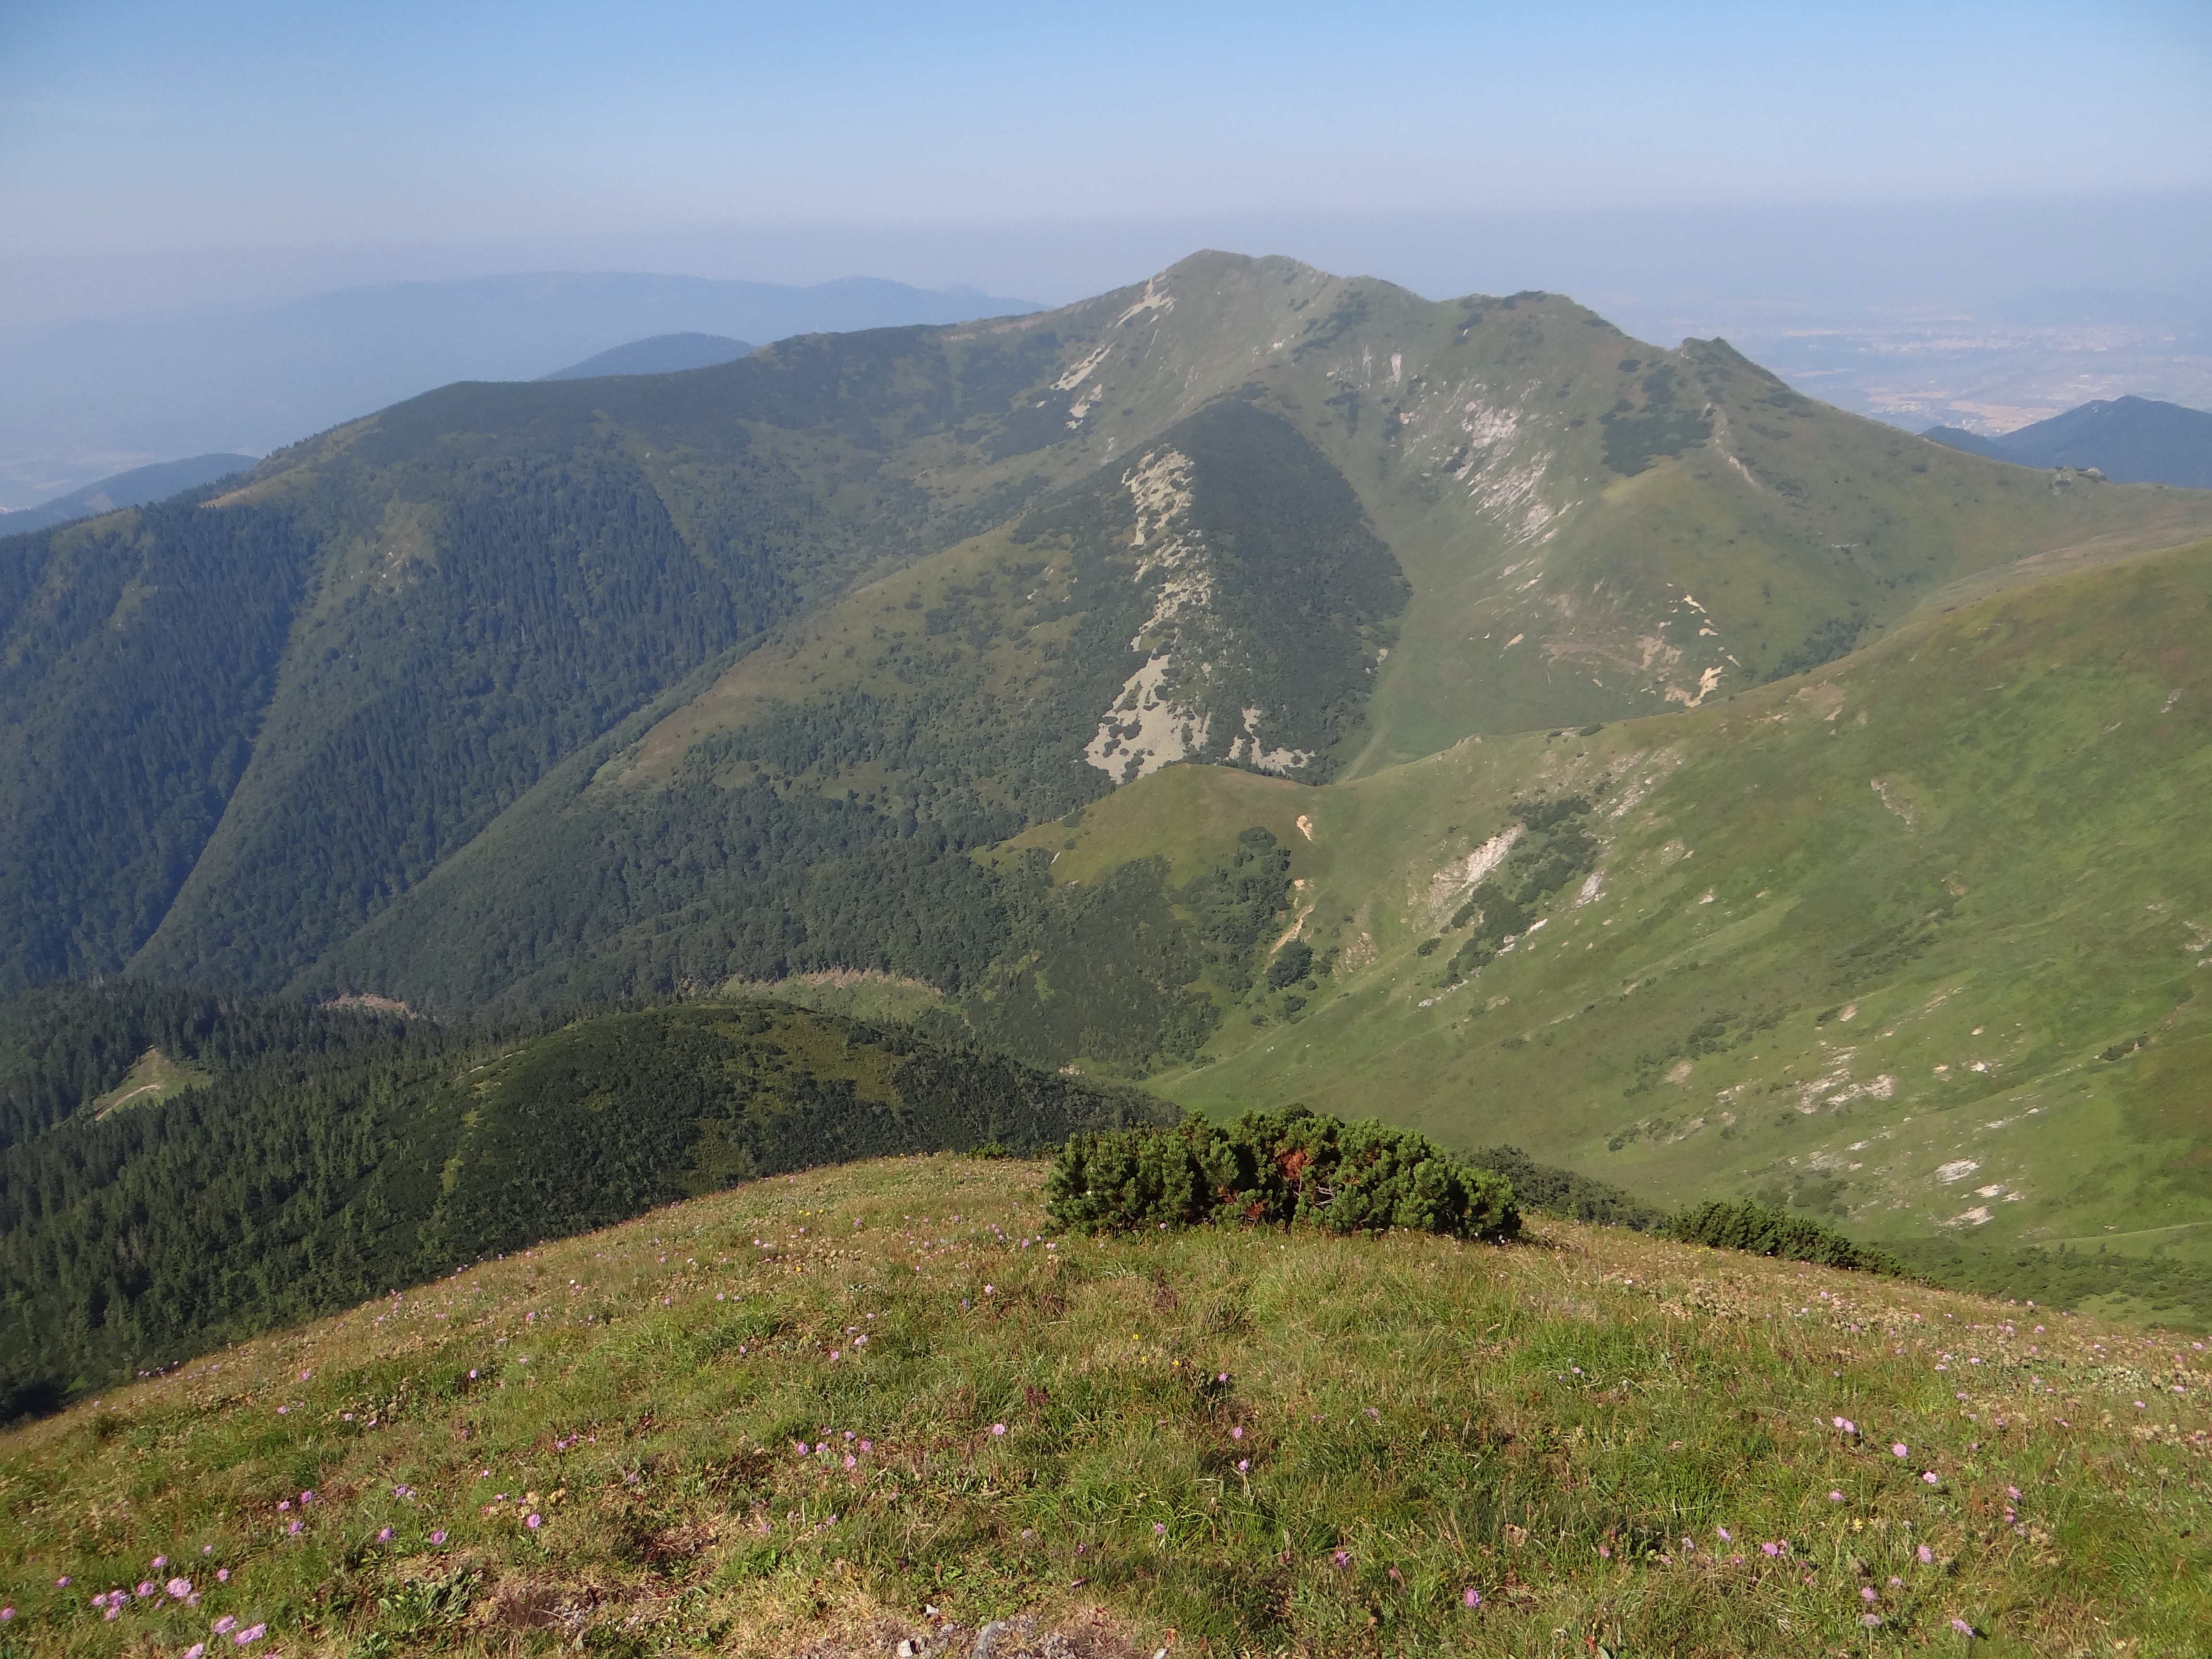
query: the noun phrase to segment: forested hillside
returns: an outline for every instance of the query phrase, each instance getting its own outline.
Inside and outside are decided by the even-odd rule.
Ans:
[[[1173,1116],[1158,1100],[840,1018],[772,1006],[699,1006],[599,1013],[560,1028],[445,1029],[395,1014],[213,998],[133,987],[33,992],[0,1012],[0,1388],[15,1412],[524,1245],[593,1228],[745,1179],[863,1157],[995,1146],[1024,1151],[1075,1133]],[[147,1048],[198,1067],[210,1080],[152,1103],[94,1109]]]

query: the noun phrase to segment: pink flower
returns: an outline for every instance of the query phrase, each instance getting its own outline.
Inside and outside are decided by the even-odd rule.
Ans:
[[[289,1511],[292,1506],[290,1499],[281,1500],[276,1507],[280,1512]]]
[[[858,1443],[862,1452],[869,1452],[872,1450],[872,1445],[870,1440],[864,1438]]]
[[[1775,1541],[1764,1542],[1760,1547],[1763,1554],[1771,1558],[1778,1557],[1781,1552],[1780,1545]]]
[[[1932,1548],[1923,1543],[1917,1547],[1917,1559],[1923,1565],[1932,1565],[1934,1559]]]
[[[142,1581],[137,1586],[136,1593],[140,1598],[152,1595],[156,1587],[151,1581]]]
[[[235,1626],[237,1622],[235,1616],[226,1614],[217,1620],[212,1626],[213,1633],[219,1635],[229,1633]]]
[[[1474,1587],[1469,1586],[1463,1590],[1462,1603],[1464,1607],[1472,1609],[1480,1606],[1482,1599],[1478,1590]]]
[[[380,1543],[387,1543],[391,1541],[393,1536],[393,1529],[388,1526],[380,1529],[376,1540]]]
[[[526,1517],[526,1524],[528,1528],[534,1531],[539,1528],[542,1523],[542,1516],[538,1514],[533,1512]]]
[[[233,1638],[234,1645],[243,1648],[261,1638],[266,1632],[266,1623],[258,1623],[236,1634]]]
[[[446,1540],[447,1534],[444,1529],[440,1529],[433,1532],[430,1535],[430,1541],[434,1545],[442,1545]]]
[[[169,1579],[165,1587],[168,1595],[174,1599],[182,1600],[192,1593],[190,1580],[179,1577]]]
[[[157,1555],[151,1562],[151,1567],[158,1571],[167,1565],[167,1558],[164,1555]]]
[[[1870,1612],[1862,1615],[1862,1625],[1870,1629],[1881,1626],[1883,1622],[1880,1615]]]
[[[1717,1526],[1715,1529],[1717,1534],[1723,1542],[1732,1542],[1732,1536],[1726,1528]]]
[[[1940,1477],[1935,1471],[1923,1472],[1921,1478],[1923,1483],[1932,1486],[1940,1484]]]
[[[1002,1423],[996,1423],[992,1425],[991,1432],[994,1437],[1001,1437],[1007,1433],[1007,1426]]]
[[[70,1577],[66,1574],[57,1578],[55,1582],[58,1588],[68,1586],[71,1581]]]
[[[1860,1591],[1862,1599],[1870,1603],[1879,1601],[1878,1592],[1871,1586],[1865,1586]]]
[[[226,1567],[218,1569],[216,1575],[218,1582],[228,1582],[230,1576],[230,1570]]]
[[[196,1643],[185,1650],[182,1659],[202,1659],[205,1652],[205,1643]]]
[[[1248,1473],[1250,1466],[1249,1459],[1240,1460],[1237,1467],[1240,1474]]]
[[[857,1456],[848,1453],[844,1458],[843,1462],[845,1468],[849,1470],[857,1467]]]
[[[1351,1559],[1348,1552],[1339,1548],[1333,1554],[1333,1560],[1335,1566],[1340,1569],[1348,1565]]]
[[[1231,1439],[1240,1439],[1243,1437],[1244,1429],[1240,1425],[1232,1427],[1231,1431]]]
[[[1829,1501],[1838,1502],[1844,1501],[1844,1495],[1840,1491],[1832,1490],[1828,1495]]]
[[[1892,1445],[1891,1449],[1893,1455],[1901,1459],[1909,1455],[1909,1449],[1904,1443],[1896,1443]]]
[[[1971,1637],[1974,1636],[1976,1632],[1973,1626],[1966,1620],[1954,1617],[1949,1622],[1950,1627],[1958,1632]]]

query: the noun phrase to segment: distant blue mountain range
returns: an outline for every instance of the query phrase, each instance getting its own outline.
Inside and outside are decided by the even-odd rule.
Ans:
[[[1949,447],[2001,460],[2038,468],[2095,469],[2115,482],[2154,483],[2197,489],[2212,488],[2212,414],[2169,403],[2130,396],[2092,402],[1994,439],[1944,426],[1930,428],[1923,435]]]
[[[390,285],[329,293],[251,313],[75,321],[13,334],[0,353],[0,507],[28,506],[157,458],[220,451],[259,453],[454,380],[531,380],[626,343],[684,332],[765,343],[802,333],[952,322],[1036,311],[1032,302],[964,290],[936,291],[859,276],[806,287],[636,273],[544,273]]]
[[[38,529],[162,499],[253,467],[258,458],[246,454],[218,453],[148,465],[125,471],[25,509],[0,513],[0,536]]]
[[[542,380],[551,381],[622,375],[665,374],[716,366],[749,355],[755,348],[746,342],[714,334],[684,332],[657,336],[613,348],[571,366],[538,377]]]

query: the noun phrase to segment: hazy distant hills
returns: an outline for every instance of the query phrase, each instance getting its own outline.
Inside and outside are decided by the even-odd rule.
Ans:
[[[237,453],[211,453],[132,469],[32,507],[0,514],[0,536],[39,528],[159,500],[252,468],[258,458]]]
[[[2038,468],[2098,469],[2112,480],[2212,489],[2212,414],[2170,403],[2130,396],[2093,402],[2000,436],[1988,437],[1953,428],[1935,427],[1923,435],[1941,443],[1992,459]]]
[[[398,284],[333,292],[252,313],[76,321],[14,334],[0,349],[0,505],[27,505],[153,459],[222,449],[258,453],[454,380],[531,380],[626,343],[678,332],[704,332],[758,343],[805,333],[945,323],[1035,310],[1030,302],[958,289],[939,292],[862,276],[803,287],[633,273],[563,273]]]
[[[615,348],[538,378],[549,381],[595,378],[617,375],[665,374],[715,366],[748,355],[756,348],[745,342],[711,334],[685,332],[653,337]]]

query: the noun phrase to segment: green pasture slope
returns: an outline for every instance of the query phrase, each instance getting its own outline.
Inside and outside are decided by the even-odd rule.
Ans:
[[[1217,1115],[1288,1100],[1417,1127],[1462,1149],[1504,1141],[1663,1201],[1736,1194],[1786,1202],[1879,1242],[1927,1239],[2203,1262],[2212,1250],[2212,866],[2202,854],[2212,799],[2212,543],[2001,589],[1908,623],[1857,655],[1688,712],[1603,726],[1469,740],[1439,754],[1319,790],[1222,769],[1171,768],[1012,845],[1052,849],[1057,880],[1092,881],[1128,860],[1157,855],[1177,869],[1218,859],[1242,827],[1263,824],[1291,850],[1291,915],[1313,959],[1303,979],[1275,990],[1261,976],[1196,1058],[1150,1085]],[[1468,855],[1516,822],[1516,804],[1580,797],[1595,854],[1581,874],[1527,911],[1541,924],[1455,986],[1452,965],[1483,923],[1466,919]]]

